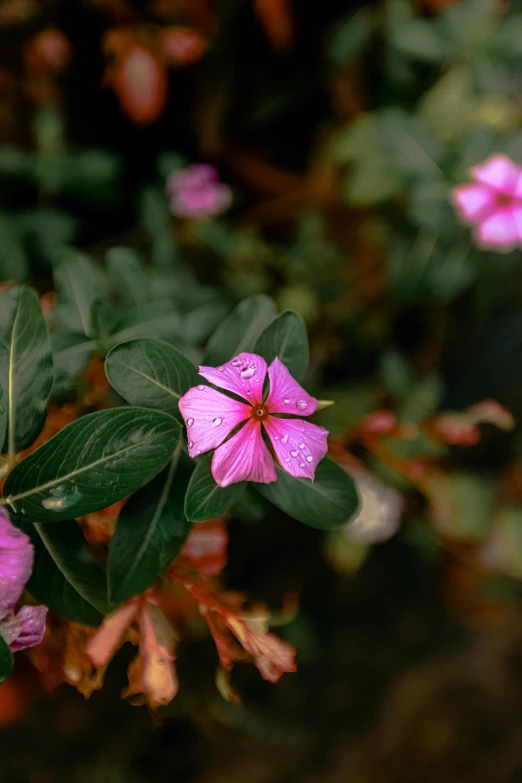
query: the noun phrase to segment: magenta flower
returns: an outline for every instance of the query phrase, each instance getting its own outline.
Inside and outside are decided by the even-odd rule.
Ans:
[[[39,644],[44,634],[47,608],[43,606],[22,606],[16,615],[14,610],[32,570],[34,555],[33,547],[28,537],[21,531],[12,525],[5,511],[0,508],[0,634],[14,652]]]
[[[167,181],[166,189],[170,196],[170,209],[173,214],[183,218],[202,219],[218,215],[226,211],[232,203],[232,194],[230,188],[219,181],[218,173],[215,168],[207,164],[194,164],[186,169],[172,172]]]
[[[473,183],[459,186],[453,189],[453,201],[463,221],[474,226],[474,234],[477,245],[483,249],[495,250],[501,252],[510,252],[522,243],[522,170],[510,159],[506,155],[495,154],[478,166],[472,169]]]
[[[262,427],[266,431],[277,459],[284,470],[293,476],[313,479],[317,465],[327,453],[327,430],[300,419],[278,417],[274,414],[300,415],[309,416],[315,412],[318,403],[292,377],[284,364],[276,357],[269,368],[261,355],[242,353],[218,368],[202,366],[198,372],[209,382],[246,400],[246,404],[203,384],[192,388],[180,399],[179,407],[187,426],[189,455],[193,457],[213,449],[212,476],[221,487],[245,480],[261,483],[271,483],[277,479],[273,457],[262,436]],[[263,403],[263,388],[268,371],[270,386],[268,396]],[[238,425],[243,425],[230,439],[226,439]]]

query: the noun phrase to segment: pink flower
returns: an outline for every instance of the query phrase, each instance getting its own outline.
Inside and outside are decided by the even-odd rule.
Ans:
[[[43,606],[22,606],[16,615],[13,610],[31,573],[34,557],[33,547],[28,537],[21,531],[12,525],[5,511],[0,508],[0,634],[14,652],[39,644],[44,634],[47,608]]]
[[[189,455],[193,457],[213,449],[212,474],[221,487],[245,480],[261,483],[271,483],[277,479],[273,457],[262,436],[262,426],[269,437],[275,455],[283,469],[294,477],[313,479],[317,465],[327,453],[327,430],[300,419],[281,418],[273,414],[302,415],[309,416],[315,412],[318,403],[292,377],[284,364],[276,357],[268,369],[265,360],[256,354],[242,353],[218,368],[202,366],[198,372],[209,382],[246,400],[247,405],[206,385],[191,388],[180,400],[179,407],[187,426]],[[267,398],[263,402],[263,388],[268,371],[270,389]],[[225,440],[239,425],[243,425],[230,439]]]
[[[453,191],[453,201],[464,222],[474,225],[474,234],[477,245],[483,249],[496,250],[500,252],[510,252],[522,243],[522,171],[514,162],[504,155],[495,154],[478,166],[472,169],[473,183],[456,187]]]
[[[215,168],[207,164],[195,164],[186,169],[173,172],[168,178],[166,188],[171,197],[170,202],[171,212],[176,216],[184,218],[202,219],[221,214],[229,208],[232,202],[232,194],[230,188],[219,181],[218,174]]]

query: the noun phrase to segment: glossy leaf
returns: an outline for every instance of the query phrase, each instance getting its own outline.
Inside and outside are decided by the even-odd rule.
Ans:
[[[11,673],[13,668],[13,657],[7,644],[0,634],[0,683],[4,682]]]
[[[36,292],[24,286],[0,293],[0,384],[4,392],[0,404],[7,419],[5,436],[0,442],[0,450],[11,455],[30,446],[42,430],[47,414],[47,406],[53,384],[53,364],[48,329]]]
[[[141,265],[137,254],[133,249],[125,247],[113,247],[106,254],[106,262],[109,274],[120,303],[127,308],[144,306],[149,300],[149,281]]]
[[[91,320],[91,310],[94,300],[103,297],[107,292],[107,280],[104,272],[89,256],[72,248],[64,248],[58,255],[53,274],[57,293],[56,314],[61,324],[71,331],[83,333],[90,337],[95,336]]]
[[[106,507],[136,491],[153,479],[165,466],[171,458],[180,438],[180,425],[169,415],[152,410],[137,408],[120,408],[92,413],[70,424],[16,466],[9,475],[4,488],[5,502],[20,516],[33,522],[56,522],[81,516]]]
[[[91,323],[93,332],[97,337],[100,344],[100,351],[105,352],[108,339],[113,332],[118,322],[118,314],[113,306],[105,299],[97,299],[92,303],[91,310]]]
[[[15,519],[15,523],[31,538],[35,555],[33,570],[26,588],[35,601],[48,607],[52,612],[65,619],[91,626],[99,626],[104,616],[80,593],[75,585],[80,585],[84,595],[94,596],[101,601],[106,593],[106,581],[104,573],[95,565],[85,540],[77,524],[71,520],[59,523],[51,529],[57,532],[51,537],[47,534],[51,528],[45,528],[46,544],[39,533],[44,528],[25,522],[21,522]],[[57,540],[63,535],[63,546],[56,545]],[[105,605],[99,602],[100,608]]]
[[[257,341],[254,352],[262,356],[269,364],[277,357],[282,361],[296,380],[302,380],[308,368],[309,360],[309,348],[307,330],[304,321],[300,315],[292,311],[285,311],[274,320],[263,332]]]
[[[106,374],[111,384],[129,403],[163,411],[179,417],[178,403],[181,396],[198,383],[198,374],[194,365],[174,347],[156,340],[144,338],[123,343],[115,347],[109,354],[106,361]]]
[[[276,307],[272,299],[264,295],[254,295],[242,300],[217,328],[208,342],[202,364],[216,366],[224,363],[234,356],[245,351],[252,351],[260,334],[276,318]]]
[[[179,459],[179,450],[171,463],[156,479],[130,498],[120,513],[115,532],[111,541],[107,565],[107,575],[109,587],[109,597],[111,604],[120,604],[143,592],[157,581],[170,561],[177,556],[191,528],[191,523],[187,521],[184,511],[184,499],[192,467]]]
[[[284,471],[280,466],[276,464],[277,481],[270,484],[253,484],[252,486],[269,501],[293,518],[312,527],[328,530],[340,527],[347,523],[358,507],[358,497],[353,480],[342,468],[327,458],[318,465],[313,482],[308,479],[294,478]]]
[[[213,477],[211,471],[212,453],[202,458],[193,473],[189,483],[185,500],[185,512],[188,519],[194,522],[200,522],[215,518],[227,511],[240,499],[246,487],[246,482],[241,482],[222,488],[218,486]]]

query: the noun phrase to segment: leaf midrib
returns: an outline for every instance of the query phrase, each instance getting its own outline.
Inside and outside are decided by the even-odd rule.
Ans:
[[[120,361],[118,362],[119,366],[129,371],[141,376],[173,396],[175,398],[179,400],[181,398],[181,394],[177,394],[173,389],[171,389],[152,377],[147,374],[141,370],[134,367],[129,366]]]

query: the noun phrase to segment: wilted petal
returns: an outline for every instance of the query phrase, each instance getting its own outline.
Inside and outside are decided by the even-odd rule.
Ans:
[[[108,664],[122,643],[125,632],[130,625],[135,620],[139,607],[137,600],[133,600],[105,618],[99,629],[89,641],[86,647],[86,652],[95,666],[103,666]]]
[[[140,615],[140,652],[139,656],[141,660],[139,684],[130,681],[130,688],[137,688],[136,692],[140,692],[145,694],[149,703],[152,708],[169,703],[177,693],[178,687],[178,682],[174,664],[174,650],[177,639],[174,630],[161,610],[153,605],[146,603]]]
[[[227,551],[229,536],[225,529],[211,521],[212,528],[208,523],[202,523],[195,525],[181,551],[181,556],[187,560],[190,567],[197,571],[203,579],[220,574],[226,565]]]
[[[41,606],[23,606],[19,611],[16,617],[20,624],[20,633],[10,646],[11,652],[16,652],[20,650],[35,646],[41,642],[45,631],[45,621],[47,613],[47,607]]]
[[[479,184],[472,184],[468,185],[463,185],[455,188],[452,194],[454,203],[462,218],[467,221],[473,222],[477,222],[488,214],[495,208],[496,194],[492,188]]]
[[[509,252],[516,248],[518,241],[518,236],[517,227],[514,218],[512,209],[507,208],[498,210],[478,226],[476,230],[477,242],[482,249],[489,249],[496,250],[500,252]]]
[[[517,185],[520,174],[518,166],[508,157],[502,154],[495,154],[478,166],[474,167],[472,171],[474,179],[481,184],[488,185],[505,194],[513,194]]]
[[[28,536],[11,524],[6,512],[0,508],[0,615],[15,606],[30,575],[33,563],[34,555],[33,547]]]
[[[284,364],[276,357],[268,369],[268,373],[270,381],[270,391],[266,402],[266,406],[270,413],[283,413],[304,416],[312,415],[317,407],[317,400],[308,394],[294,379]]]
[[[264,359],[256,354],[243,352],[219,367],[199,366],[199,374],[211,383],[218,387],[232,392],[245,399],[252,404],[262,403],[263,386],[267,370],[267,365]]]
[[[295,649],[266,630],[266,623],[262,621],[258,622],[254,618],[242,620],[229,614],[226,619],[226,623],[244,648],[252,655],[255,664],[264,680],[274,683],[277,682],[283,673],[296,671],[295,658]]]
[[[204,453],[219,446],[236,426],[249,417],[250,407],[231,398],[206,385],[200,385],[191,389],[179,400],[179,408],[187,426],[188,450],[191,457]]]
[[[302,420],[290,419],[279,419],[275,417],[269,416],[264,423],[278,459],[283,469],[292,476],[313,479],[317,465],[326,455],[328,449],[327,442],[328,432],[323,428]]]
[[[260,483],[271,483],[277,479],[273,459],[262,437],[260,423],[250,419],[240,431],[215,451],[212,462],[212,474],[217,483],[222,487],[242,481],[250,481]]]

